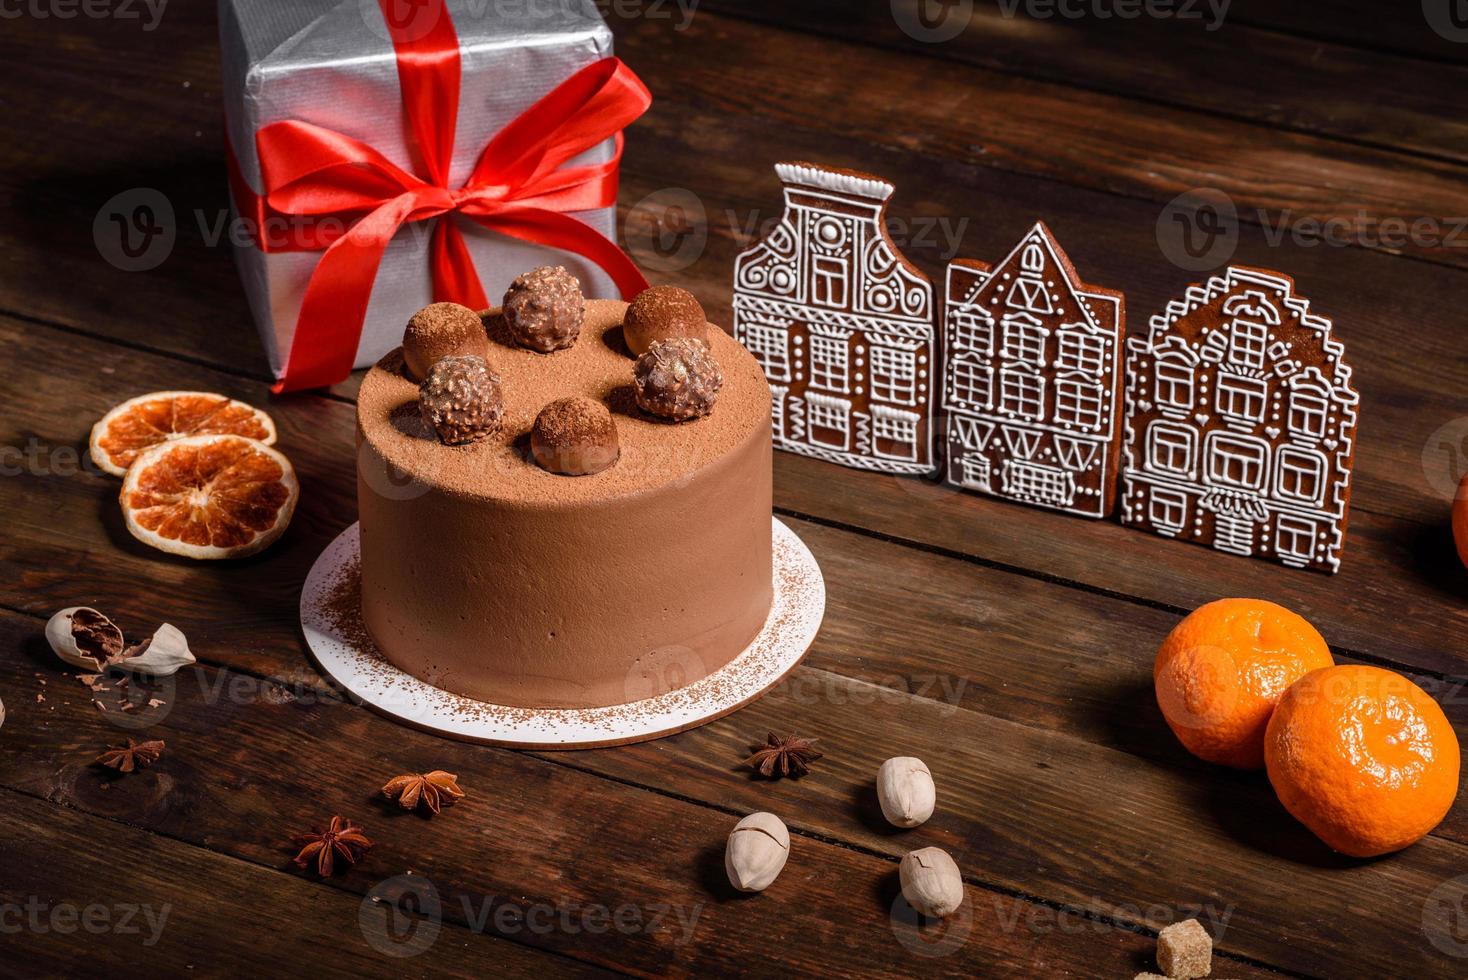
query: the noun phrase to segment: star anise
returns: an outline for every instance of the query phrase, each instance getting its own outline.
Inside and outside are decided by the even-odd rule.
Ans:
[[[434,814],[438,814],[442,806],[450,805],[466,795],[458,786],[457,775],[439,770],[424,774],[407,774],[396,777],[382,787],[382,792],[388,799],[396,799],[404,809],[412,810],[421,804]]]
[[[291,843],[303,847],[293,861],[302,868],[308,867],[314,859],[318,876],[328,877],[333,873],[336,861],[341,860],[349,866],[358,862],[373,844],[362,832],[362,828],[340,816],[333,816],[327,829],[323,831],[318,828],[312,833],[294,835]]]
[[[111,768],[123,773],[130,773],[147,767],[159,758],[165,747],[165,741],[155,740],[138,743],[129,738],[126,746],[110,748],[97,757],[95,764]]]
[[[817,739],[799,737],[795,735],[777,736],[772,732],[767,735],[767,742],[742,764],[769,778],[805,776],[809,771],[809,764],[821,758],[823,754],[813,747]]]

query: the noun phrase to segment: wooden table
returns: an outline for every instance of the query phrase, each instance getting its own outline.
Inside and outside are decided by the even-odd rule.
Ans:
[[[1393,666],[1438,696],[1461,733],[1468,724],[1468,578],[1449,542],[1447,486],[1464,465],[1468,380],[1462,299],[1468,286],[1467,46],[1435,33],[1414,4],[1236,2],[1218,31],[1197,20],[1007,17],[981,2],[967,31],[943,44],[917,39],[911,3],[705,1],[686,25],[669,3],[610,8],[619,51],[656,92],[656,107],[629,132],[622,196],[631,247],[653,276],[686,285],[726,324],[732,256],[780,206],[772,162],[796,157],[873,171],[898,181],[893,217],[914,220],[907,251],[932,275],[956,254],[995,259],[1038,217],[1053,227],[1088,281],[1126,290],[1133,331],[1194,278],[1158,249],[1158,215],[1177,194],[1204,187],[1225,192],[1239,213],[1234,261],[1289,271],[1350,347],[1364,404],[1348,550],[1337,577],[1295,571],[946,489],[777,455],[776,509],[817,554],[830,588],[826,623],[806,663],[775,693],[724,720],[670,739],[612,750],[531,754],[458,744],[398,727],[333,693],[307,659],[296,623],[299,587],[315,556],[354,517],[353,381],[324,392],[271,400],[262,352],[219,229],[226,210],[213,5],[175,2],[151,31],[148,15],[63,18],[50,0],[3,24],[3,336],[0,624],[0,805],[0,974],[440,974],[837,974],[1128,977],[1150,967],[1157,928],[1195,914],[1219,937],[1215,975],[1462,976],[1468,968],[1462,901],[1468,874],[1468,802],[1407,851],[1370,863],[1336,858],[1283,812],[1264,778],[1202,765],[1178,747],[1154,706],[1149,670],[1158,642],[1186,611],[1217,596],[1258,595],[1288,604],[1319,626],[1340,660]],[[169,387],[214,390],[270,407],[303,481],[302,503],[287,537],[260,558],[216,566],[171,559],[134,543],[118,519],[117,481],[80,463],[91,423],[122,398]],[[150,736],[168,741],[163,761],[141,775],[113,780],[89,763],[127,734],[49,654],[41,627],[54,610],[83,602],[110,612],[134,635],[170,620],[188,633],[202,665],[180,675]],[[103,260],[92,225],[111,196],[154,187],[171,203],[178,240],[161,266],[135,274]],[[946,930],[916,932],[894,909],[899,856],[925,844],[949,849],[966,875],[968,910]],[[794,836],[790,866],[767,894],[738,898],[723,880],[723,840],[739,816],[763,808],[784,816]],[[939,811],[921,830],[892,832],[876,812],[872,780],[879,762],[898,753],[924,757],[938,777]],[[323,883],[293,867],[289,837],[337,812],[356,817],[378,844],[359,867]],[[470,798],[433,821],[400,814],[374,797],[387,776],[436,767],[458,772]],[[820,736],[827,757],[802,781],[759,782],[737,765],[768,729]],[[383,946],[397,894],[428,881],[442,922],[397,918],[409,945]],[[1362,224],[1334,245],[1309,242],[1310,223],[1337,216]],[[1409,243],[1382,244],[1381,220],[1424,222]]]

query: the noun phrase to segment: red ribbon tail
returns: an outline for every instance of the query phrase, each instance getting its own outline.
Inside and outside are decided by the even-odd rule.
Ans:
[[[333,385],[350,376],[379,265],[386,247],[413,207],[413,198],[406,194],[371,213],[325,250],[312,275],[303,300],[284,374],[272,389],[276,394]]]
[[[611,240],[580,220],[563,213],[536,208],[508,208],[486,215],[466,215],[479,224],[505,235],[583,256],[606,272],[611,278],[625,300],[630,300],[649,286],[648,282],[629,256]]]
[[[466,244],[452,214],[445,214],[438,219],[431,242],[431,263],[434,302],[454,302],[479,312],[489,307],[478,273]]]

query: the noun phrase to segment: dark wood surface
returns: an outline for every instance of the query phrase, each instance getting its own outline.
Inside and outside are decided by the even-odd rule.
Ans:
[[[655,743],[586,752],[520,753],[458,744],[397,727],[334,693],[305,655],[295,614],[301,580],[322,547],[354,519],[353,379],[329,391],[275,399],[227,248],[207,235],[225,208],[213,5],[169,4],[155,31],[121,18],[18,17],[0,31],[5,143],[0,152],[0,344],[9,356],[1,384],[0,693],[9,714],[0,735],[0,912],[1,975],[274,973],[920,975],[1129,977],[1150,967],[1157,928],[1199,910],[1219,939],[1216,976],[1462,976],[1466,966],[1423,932],[1430,896],[1468,871],[1468,811],[1460,804],[1431,836],[1400,854],[1367,863],[1336,858],[1283,812],[1263,778],[1198,763],[1171,738],[1151,698],[1150,664],[1158,642],[1185,611],[1220,595],[1260,595],[1309,616],[1342,661],[1384,664],[1414,676],[1468,732],[1468,577],[1451,548],[1445,485],[1464,468],[1468,422],[1468,354],[1460,303],[1468,284],[1466,47],[1433,32],[1419,9],[1336,0],[1308,7],[1236,0],[1219,30],[1183,20],[1007,17],[986,1],[956,39],[927,44],[896,26],[917,2],[707,0],[690,19],[610,13],[620,52],[651,86],[658,102],[629,133],[621,198],[626,241],[653,276],[688,286],[727,324],[732,257],[780,206],[772,162],[800,156],[895,178],[894,218],[950,221],[907,251],[931,275],[956,254],[994,258],[1038,217],[1051,224],[1088,281],[1126,290],[1133,330],[1192,279],[1159,249],[1158,217],[1176,194],[1207,187],[1228,193],[1239,215],[1235,261],[1282,269],[1336,322],[1355,363],[1364,409],[1348,549],[1340,576],[1306,574],[961,493],[778,454],[775,506],[820,559],[830,595],[825,625],[806,663],[768,697],[712,725]],[[226,566],[175,561],[134,543],[116,514],[116,481],[79,463],[91,423],[120,399],[162,387],[216,390],[270,407],[303,483],[301,507],[287,536],[263,556]],[[51,612],[80,602],[107,610],[134,634],[167,619],[187,632],[202,665],[177,677],[146,732],[170,745],[154,769],[120,780],[88,764],[129,733],[56,664],[40,633]],[[156,270],[127,274],[101,258],[91,226],[105,200],[137,186],[160,189],[175,209],[178,243]],[[893,913],[899,856],[925,844],[949,849],[964,872],[968,899],[961,929],[919,934]],[[758,808],[782,814],[793,832],[792,860],[774,889],[754,899],[733,895],[722,874],[722,843],[738,816]],[[922,829],[896,834],[879,819],[871,783],[879,762],[898,753],[924,757],[938,776],[939,812]],[[351,872],[320,883],[292,866],[289,836],[340,811],[367,825],[378,846]],[[373,799],[385,777],[427,767],[458,772],[470,798],[432,822],[400,814]],[[736,765],[768,728],[820,736],[828,756],[799,783],[754,781]],[[427,881],[439,899],[437,934],[411,959],[382,951],[396,895]],[[1358,230],[1337,246],[1276,235],[1277,224],[1338,217]],[[651,245],[659,231],[707,238],[679,268]],[[29,907],[111,916],[95,930],[24,918]],[[1397,247],[1378,240],[1383,221],[1424,219],[1435,231]],[[675,192],[698,206],[675,221],[665,206]],[[397,953],[428,935],[420,916]],[[597,926],[620,909],[628,928]]]

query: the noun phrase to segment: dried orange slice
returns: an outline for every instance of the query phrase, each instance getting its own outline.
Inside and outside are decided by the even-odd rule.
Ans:
[[[104,471],[121,477],[134,460],[145,451],[160,443],[192,435],[213,434],[232,434],[254,439],[269,445],[276,441],[276,426],[267,414],[245,403],[214,393],[187,391],[162,391],[136,397],[112,409],[91,429],[90,457]]]
[[[128,530],[141,541],[168,553],[199,559],[237,558],[257,553],[278,539],[291,520],[300,490],[292,465],[281,453],[256,440],[230,435],[198,435],[174,439],[156,446],[139,455],[124,477],[120,499]]]

